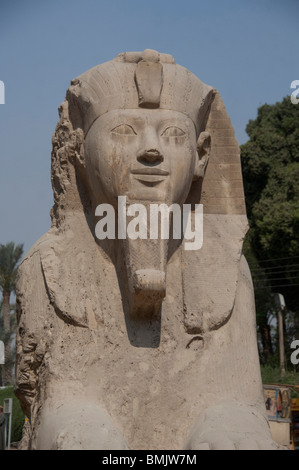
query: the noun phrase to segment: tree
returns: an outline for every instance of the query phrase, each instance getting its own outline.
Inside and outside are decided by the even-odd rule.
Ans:
[[[10,357],[11,351],[11,312],[10,297],[12,292],[15,292],[16,282],[17,268],[23,254],[23,244],[16,245],[12,242],[10,242],[5,245],[0,245],[0,287],[3,299],[2,302],[3,324],[5,347],[5,355],[8,360]],[[6,384],[11,384],[11,368],[9,360],[5,368],[5,380]]]
[[[288,309],[299,314],[299,156],[299,106],[291,103],[290,97],[285,97],[282,101],[272,105],[265,104],[258,109],[257,118],[249,121],[246,130],[250,140],[241,147],[241,155],[247,210],[249,221],[251,228],[246,243],[246,250],[249,256],[255,286],[257,309],[257,321],[262,337],[266,362],[273,350],[269,336],[269,324],[267,316],[273,307],[271,293],[279,292],[284,295]]]

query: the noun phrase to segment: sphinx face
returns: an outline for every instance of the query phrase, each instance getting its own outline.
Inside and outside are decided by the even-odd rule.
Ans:
[[[138,109],[113,110],[99,117],[92,125],[85,139],[85,153],[87,174],[95,206],[104,202],[116,205],[118,196],[126,196],[129,201],[140,201],[174,203],[183,204],[189,192],[194,173],[196,158],[196,134],[194,125],[191,119],[179,112],[157,109]]]

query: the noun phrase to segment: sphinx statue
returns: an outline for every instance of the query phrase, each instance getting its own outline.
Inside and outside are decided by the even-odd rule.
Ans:
[[[19,267],[17,290],[18,321],[16,383],[15,391],[29,420],[21,447],[28,449],[190,449],[275,449],[265,413],[256,336],[254,295],[250,272],[241,249],[247,226],[239,150],[232,125],[219,93],[174,61],[171,55],[146,50],[142,52],[125,52],[108,62],[95,67],[73,80],[59,109],[59,120],[53,138],[52,165],[51,173],[54,196],[51,228],[30,250]],[[141,204],[149,215],[152,204],[190,206],[193,223],[198,205],[203,206],[203,244],[198,250],[186,249],[184,231],[179,238],[170,231],[170,237],[125,237],[125,225]],[[115,236],[96,236],[96,224],[111,207],[115,214]],[[169,227],[174,226],[173,217],[169,217]]]

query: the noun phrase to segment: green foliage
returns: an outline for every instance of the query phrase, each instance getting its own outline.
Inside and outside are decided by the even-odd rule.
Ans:
[[[258,331],[260,340],[259,345],[261,363],[268,366],[262,373],[272,376],[271,380],[264,378],[266,382],[280,383],[280,371],[276,368],[279,363],[278,334],[275,320],[277,313],[273,294],[278,292],[284,295],[289,315],[284,315],[286,360],[288,367],[292,366],[289,360],[291,354],[290,345],[294,338],[299,339],[299,106],[291,103],[290,97],[285,97],[282,101],[272,105],[265,104],[258,109],[257,118],[249,121],[246,129],[249,139],[247,143],[241,146],[241,156],[247,211],[250,227],[244,246],[244,253],[249,263],[254,281]]]
[[[12,398],[13,400],[12,426],[11,442],[17,442],[21,440],[22,436],[22,430],[24,423],[25,417],[18,400],[15,395],[12,387],[7,387],[4,389],[0,390],[0,405],[2,405],[3,407],[4,399],[8,398]]]
[[[261,367],[262,379],[263,383],[266,384],[283,384],[298,385],[299,387],[299,375],[295,370],[291,370],[287,371],[283,377],[281,377],[280,369],[276,367],[276,368],[275,368],[268,365]]]
[[[246,130],[250,138],[248,142],[241,146],[241,154],[247,210],[249,220],[251,228],[248,242],[255,258],[255,262],[252,266],[257,288],[280,292],[285,296],[288,308],[295,311],[299,311],[299,171],[299,107],[291,103],[290,97],[286,97],[282,101],[272,105],[265,104],[258,109],[257,119],[249,121]]]
[[[5,345],[6,364],[5,365],[5,385],[10,384],[13,382],[11,373],[15,358],[15,352],[13,351],[12,344],[13,335],[16,329],[16,315],[10,304],[10,294],[16,290],[16,281],[18,265],[23,254],[23,244],[16,245],[12,242],[10,242],[5,245],[0,244],[0,288],[3,298],[1,303],[0,318],[0,339],[4,341]]]
[[[252,218],[255,222],[256,239],[257,245],[261,248],[262,256],[296,256],[299,252],[299,206],[298,202],[299,190],[299,162],[293,162],[278,168],[272,168],[268,182],[261,194],[260,199],[256,201],[252,208]]]
[[[261,367],[262,380],[263,384],[274,384],[295,385],[299,386],[299,374],[294,370],[286,371],[285,376],[281,377],[280,369],[278,367],[274,367],[267,365]],[[291,394],[292,398],[299,398],[299,391],[295,391],[293,390]]]
[[[16,245],[12,242],[10,242],[5,245],[0,244],[0,287],[3,292],[11,292],[15,291],[16,283],[16,276],[17,272],[18,264],[23,254],[23,244]]]
[[[15,332],[16,328],[17,321],[16,312],[16,303],[10,304],[10,332],[7,334],[5,334],[4,329],[4,322],[2,309],[3,307],[3,302],[1,298],[0,303],[0,340],[4,341],[5,342],[10,339],[12,332]]]

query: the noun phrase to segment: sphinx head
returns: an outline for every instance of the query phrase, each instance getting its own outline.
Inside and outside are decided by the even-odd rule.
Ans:
[[[129,53],[121,54],[111,61],[91,69],[73,81],[67,96],[70,106],[70,117],[75,126],[83,129],[85,134],[85,160],[88,181],[95,204],[103,202],[115,204],[118,196],[127,196],[129,201],[156,201],[183,204],[188,194],[193,179],[199,176],[207,161],[206,143],[207,137],[200,136],[213,92],[212,88],[205,85],[186,69],[175,64],[171,56],[153,51],[147,50],[142,53]]]
[[[104,202],[117,208],[118,196],[126,196],[128,203],[142,203],[148,208],[151,203],[183,204],[188,196],[192,181],[202,177],[208,160],[210,136],[205,130],[206,119],[214,90],[203,83],[188,70],[176,64],[171,56],[150,50],[142,52],[121,54],[111,61],[95,67],[73,80],[67,94],[69,120],[74,131],[83,133],[83,151],[79,156],[93,209]],[[166,290],[166,267],[168,252],[168,240],[127,240],[122,241],[126,263],[131,311],[139,314],[158,312]]]

